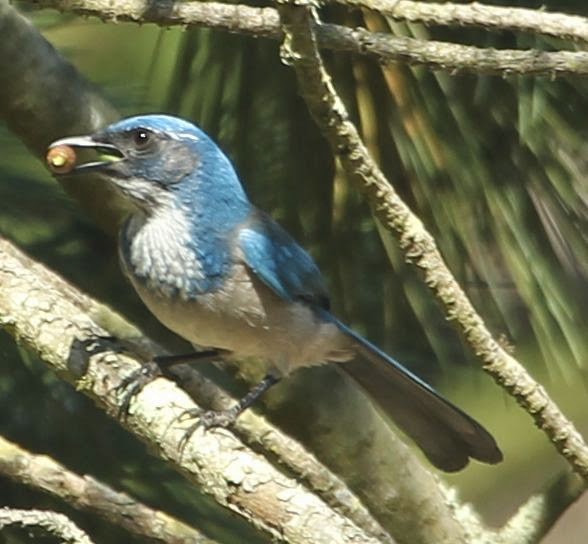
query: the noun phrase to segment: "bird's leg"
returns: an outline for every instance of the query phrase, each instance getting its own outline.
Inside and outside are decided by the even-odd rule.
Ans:
[[[267,390],[280,381],[280,378],[269,373],[263,380],[256,385],[232,407],[223,411],[208,411],[201,414],[199,418],[201,424],[207,429],[215,427],[226,427],[232,424],[242,412],[254,404]]]
[[[166,371],[176,365],[194,362],[206,362],[219,359],[227,355],[226,351],[218,349],[207,350],[183,354],[154,356],[152,359],[142,364],[140,368],[123,379],[115,388],[117,392],[122,391],[124,392],[122,401],[118,411],[119,418],[123,419],[128,415],[131,401],[145,386],[160,376],[166,375]]]
[[[255,403],[267,390],[280,381],[281,378],[269,373],[263,380],[256,385],[234,405],[229,409],[221,411],[203,411],[199,409],[189,410],[186,411],[179,417],[184,418],[196,418],[199,420],[189,427],[183,435],[179,445],[182,451],[185,446],[198,427],[202,426],[206,429],[217,427],[221,427],[225,428],[233,424],[240,414]]]

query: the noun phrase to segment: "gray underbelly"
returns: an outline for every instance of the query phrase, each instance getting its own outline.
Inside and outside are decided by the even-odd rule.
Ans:
[[[234,290],[226,289],[211,293],[200,295],[189,301],[177,297],[172,299],[158,294],[140,283],[133,281],[136,290],[143,301],[154,315],[168,328],[188,341],[201,347],[220,348],[233,352],[236,359],[254,357],[264,360],[270,368],[286,374],[299,367],[320,364],[329,360],[345,360],[351,357],[347,340],[333,324],[320,321],[311,309],[301,303],[284,302],[262,284],[241,286]]]

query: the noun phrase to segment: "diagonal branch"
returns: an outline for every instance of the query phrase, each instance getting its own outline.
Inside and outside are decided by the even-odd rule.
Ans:
[[[49,511],[13,509],[7,507],[0,509],[0,531],[6,527],[14,526],[26,529],[29,534],[34,534],[36,530],[45,536],[49,536],[58,539],[60,542],[72,544],[93,544],[87,534],[79,528],[68,518],[64,515],[60,513]]]
[[[213,540],[206,537],[193,528],[163,512],[157,511],[136,501],[126,494],[116,491],[88,475],[81,476],[72,472],[46,455],[36,455],[24,449],[0,436],[0,474],[14,481],[45,492],[62,499],[75,508],[94,513],[106,520],[136,535],[167,544],[215,544]]]
[[[575,474],[567,472],[554,479],[542,492],[533,495],[526,501],[497,534],[495,544],[533,544],[541,541],[566,508],[579,498],[585,489],[584,482]]]
[[[475,26],[487,30],[524,32],[555,37],[564,40],[588,43],[588,19],[580,16],[547,12],[541,9],[534,9],[506,6],[493,6],[481,4],[477,2],[462,4],[447,2],[427,2],[408,0],[326,0],[330,2],[347,6],[355,6],[370,9],[390,18],[422,23],[432,26]]]
[[[505,76],[518,74],[525,75],[546,75],[552,77],[571,75],[588,75],[588,53],[583,51],[566,51],[548,52],[537,50],[501,50],[462,45],[437,41],[428,41],[371,32],[362,28],[352,28],[331,24],[316,25],[312,24],[319,47],[369,56],[382,63],[404,63],[453,73],[470,73]],[[239,4],[235,5],[216,2],[175,2],[168,0],[153,2],[146,0],[127,0],[116,2],[105,0],[28,0],[27,5],[39,8],[53,8],[79,14],[96,16],[106,21],[128,21],[138,23],[153,23],[163,26],[201,26],[258,37],[283,39],[277,11],[272,8],[258,8]]]
[[[285,61],[295,67],[301,92],[311,112],[349,176],[367,196],[376,216],[386,228],[396,235],[407,260],[415,264],[423,273],[425,281],[445,309],[448,318],[457,322],[467,341],[483,364],[483,368],[529,413],[539,428],[543,430],[560,453],[584,480],[588,482],[588,449],[580,434],[549,397],[544,388],[537,383],[514,357],[507,353],[493,337],[443,260],[433,238],[419,219],[402,200],[371,158],[334,87],[320,57],[314,32],[315,22],[311,8],[284,4],[279,8],[286,37],[282,53]]]
[[[187,426],[177,419],[186,411],[197,408],[187,395],[169,380],[157,379],[146,387],[134,400],[126,425],[135,435],[150,445],[151,450],[170,462],[187,477],[220,504],[235,512],[277,541],[292,543],[349,543],[359,541],[369,544],[393,542],[381,528],[377,536],[372,535],[330,506],[314,492],[293,478],[279,471],[258,454],[238,440],[233,433],[225,429],[205,431],[199,428],[182,453],[177,448]],[[55,371],[111,414],[119,412],[121,399],[112,392],[124,375],[138,367],[143,356],[130,349],[121,354],[112,341],[101,340],[110,334],[100,323],[123,320],[108,309],[85,296],[63,280],[29,259],[8,242],[0,239],[0,326],[37,353]],[[131,325],[118,323],[117,329],[133,330]],[[319,463],[308,462],[302,465],[310,469]],[[336,478],[332,477],[325,482],[337,484]],[[263,436],[257,442],[263,444]]]
[[[535,50],[500,50],[493,48],[483,48],[437,41],[393,36],[387,33],[369,31],[363,28],[351,28],[329,24],[318,25],[313,23],[312,27],[315,32],[318,47],[326,48],[370,56],[382,64],[399,63],[426,67],[434,71],[448,71],[453,75],[464,73],[508,76],[513,75],[546,75],[553,77],[568,75],[584,76],[588,74],[588,53],[583,51],[573,52],[566,51],[550,52]]]

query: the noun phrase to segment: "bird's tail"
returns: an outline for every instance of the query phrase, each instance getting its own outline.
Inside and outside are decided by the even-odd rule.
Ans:
[[[466,466],[470,457],[486,463],[494,464],[502,461],[502,454],[494,439],[484,427],[446,399],[395,360],[332,316],[329,315],[338,328],[350,339],[356,351],[363,360],[353,360],[340,365],[368,394],[385,414],[392,418],[399,428],[413,439],[433,465],[442,470],[452,472],[460,470]]]

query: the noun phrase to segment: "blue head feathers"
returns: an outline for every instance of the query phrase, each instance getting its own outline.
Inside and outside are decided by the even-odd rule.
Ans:
[[[101,153],[99,161],[77,165],[69,174],[92,170],[107,175],[124,196],[139,208],[148,213],[170,201],[171,196],[177,203],[193,206],[200,197],[224,207],[228,205],[236,207],[247,205],[247,199],[232,165],[220,148],[199,128],[183,119],[164,115],[146,115],[128,118],[113,124],[88,137],[66,138],[52,144],[91,148]]]

